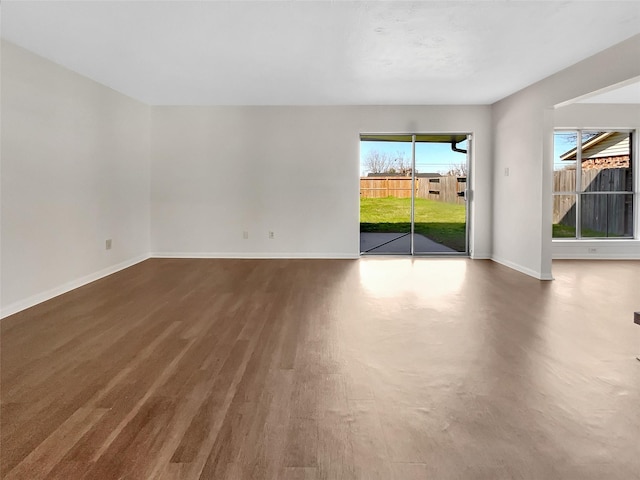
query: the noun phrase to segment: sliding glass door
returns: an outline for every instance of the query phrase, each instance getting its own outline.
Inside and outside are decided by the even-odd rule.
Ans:
[[[417,137],[423,141],[416,142],[416,196],[414,204],[414,254],[465,254],[467,250],[467,187],[470,141],[469,135],[422,135]]]
[[[406,134],[402,135],[368,134],[361,136],[360,219],[360,250],[362,254],[387,254],[458,255],[467,253],[467,188],[469,157],[471,146],[471,137],[466,134]]]
[[[411,135],[388,135],[372,137],[361,136],[360,220],[360,251],[364,254],[411,254],[412,197],[413,180],[411,173],[413,162],[413,144]]]

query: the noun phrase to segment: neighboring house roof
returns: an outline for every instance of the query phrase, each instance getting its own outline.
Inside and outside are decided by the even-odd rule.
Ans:
[[[599,158],[628,156],[630,151],[630,147],[629,140],[631,135],[627,132],[621,132],[611,131],[609,132],[602,132],[587,140],[582,145],[582,161]],[[559,156],[562,161],[575,161],[577,157],[577,147],[576,147]]]

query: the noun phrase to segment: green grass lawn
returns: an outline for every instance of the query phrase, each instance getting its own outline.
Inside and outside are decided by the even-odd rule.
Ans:
[[[450,204],[427,199],[415,198],[415,232],[424,235],[437,242],[459,251],[466,251],[465,205]],[[380,232],[401,233],[410,232],[410,198],[403,198],[388,197],[384,198],[361,198],[360,207],[360,232]]]
[[[576,234],[576,229],[573,227],[561,224],[553,224],[552,229],[553,227],[553,235],[552,233],[553,238],[575,238]]]
[[[553,238],[576,238],[576,231],[575,227],[565,225],[561,224],[553,224]],[[581,234],[583,238],[601,238],[624,237],[624,235],[620,235],[612,234],[611,233],[607,236],[606,232],[602,232],[590,229],[582,228]]]

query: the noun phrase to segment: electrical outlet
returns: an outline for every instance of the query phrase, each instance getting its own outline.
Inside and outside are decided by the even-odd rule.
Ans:
[[[504,176],[508,177],[510,174],[510,172],[509,167],[505,167],[504,170]]]
[[[275,233],[273,231],[269,231],[268,234],[268,238],[270,239],[274,239],[275,237]]]
[[[592,253],[597,253],[597,248],[595,247],[589,247],[588,249],[588,253],[594,254]]]
[[[106,250],[110,250],[112,247],[112,239],[106,239],[105,244],[105,248]]]
[[[249,232],[247,231],[243,231],[243,239],[245,239],[245,240],[249,238]]]

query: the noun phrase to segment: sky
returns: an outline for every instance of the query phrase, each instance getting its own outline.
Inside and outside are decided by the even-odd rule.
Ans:
[[[556,132],[554,135],[554,170],[561,170],[570,165],[575,166],[575,161],[571,162],[567,161],[561,161],[559,156],[576,147],[577,143],[576,138],[576,132]]]
[[[418,143],[416,145],[416,169],[417,173],[446,173],[452,166],[466,163],[466,154],[451,151],[451,145],[447,143]],[[367,172],[364,166],[364,161],[367,156],[368,152],[376,150],[380,152],[385,152],[390,155],[394,155],[398,152],[403,152],[409,163],[411,162],[412,150],[412,146],[411,142],[384,142],[364,141],[360,143],[360,170],[361,176],[366,176]],[[466,141],[457,144],[457,148],[466,149],[467,145]]]
[[[568,166],[572,166],[575,168],[576,161],[561,161],[559,156],[577,147],[577,131],[558,131],[554,133],[554,170],[562,170]],[[586,142],[589,139],[601,132],[597,131],[588,131],[582,130],[582,143]]]
[[[444,173],[449,170],[452,165],[458,165],[466,162],[465,155],[451,150],[450,144],[440,143],[416,143],[416,167],[417,173]],[[366,176],[367,172],[363,162],[369,152],[375,150],[393,155],[399,152],[404,153],[406,159],[410,162],[411,158],[411,142],[385,142],[363,141],[360,145],[360,176]],[[556,132],[554,138],[554,170],[561,170],[572,163],[560,161],[560,156],[576,146],[575,132]],[[459,148],[466,149],[467,141],[458,144]]]

